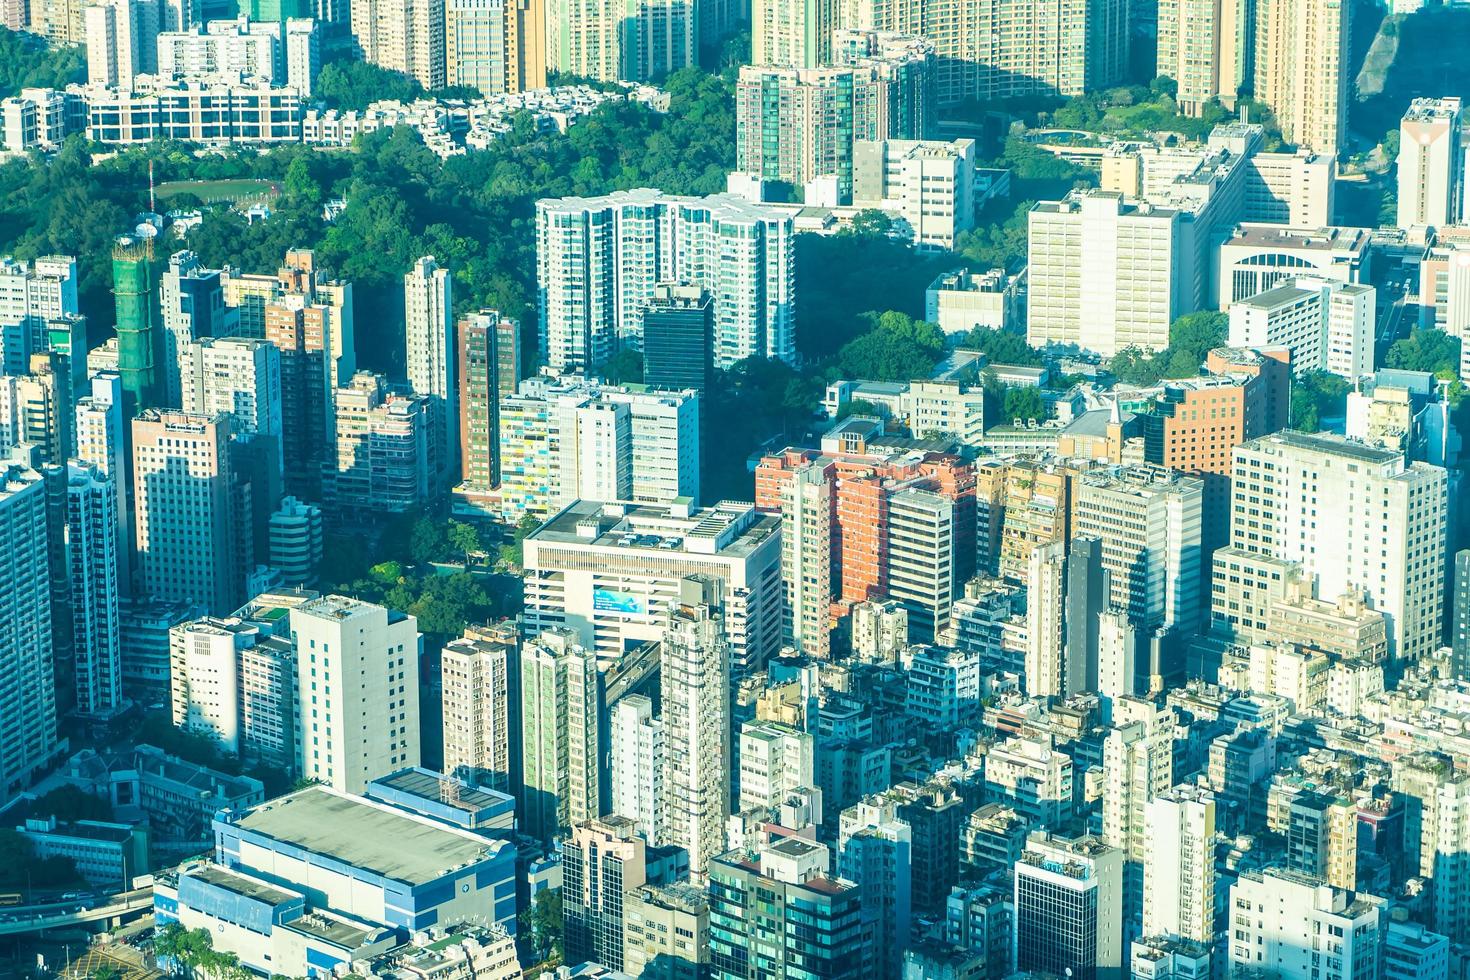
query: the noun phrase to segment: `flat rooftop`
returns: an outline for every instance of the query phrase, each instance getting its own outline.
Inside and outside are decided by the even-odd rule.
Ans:
[[[410,885],[426,884],[448,871],[482,859],[497,846],[491,842],[384,805],[336,793],[321,787],[312,787],[252,809],[235,821],[237,826],[259,836],[298,847]]]
[[[658,553],[715,555],[742,558],[752,553],[760,543],[779,530],[780,517],[756,513],[753,503],[724,501],[711,507],[691,509],[685,517],[673,506],[579,500],[568,506],[525,539],[530,542],[592,546]]]
[[[404,769],[373,781],[374,785],[390,788],[423,800],[455,809],[468,814],[475,814],[491,808],[503,807],[513,800],[504,794],[475,787],[465,782],[448,777],[441,777],[431,771],[419,769]],[[453,799],[446,799],[446,783],[452,785],[454,791]]]
[[[1360,251],[1369,245],[1369,233],[1366,229],[1334,226],[1315,229],[1305,228],[1291,228],[1269,225],[1242,224],[1237,227],[1232,235],[1224,244],[1228,246],[1281,247],[1298,249],[1341,250]]]
[[[299,932],[322,940],[344,949],[356,949],[371,939],[382,930],[350,922],[335,916],[313,911],[277,927]]]
[[[273,906],[278,906],[294,899],[303,898],[300,894],[287,891],[252,877],[236,873],[216,865],[210,864],[189,869],[182,877],[192,878],[241,896]]]
[[[1372,446],[1340,436],[1304,433],[1293,430],[1284,430],[1260,440],[1267,444],[1274,443],[1321,453],[1349,457],[1365,462],[1377,464],[1392,462],[1403,455],[1397,452]]]

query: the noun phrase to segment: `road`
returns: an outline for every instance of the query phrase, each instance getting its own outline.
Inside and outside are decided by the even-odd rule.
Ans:
[[[0,915],[0,936],[31,933],[73,925],[102,922],[115,918],[132,917],[146,914],[153,904],[152,887],[117,894],[100,900],[105,903],[84,911],[76,907],[76,903],[67,903],[59,908],[53,905],[9,910]]]

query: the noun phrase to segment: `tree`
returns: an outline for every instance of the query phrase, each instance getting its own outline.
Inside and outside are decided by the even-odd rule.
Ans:
[[[1013,419],[1032,420],[1042,420],[1050,417],[1050,412],[1039,389],[1028,386],[1006,386],[1003,402],[1003,417],[1007,423]]]
[[[864,317],[874,328],[845,345],[839,353],[839,366],[848,377],[881,381],[905,381],[927,377],[944,352],[945,340],[942,331],[935,325],[916,320],[904,313],[889,311],[878,315],[868,314]]]
[[[85,52],[83,47],[62,45],[52,48],[39,36],[0,27],[0,98],[7,97],[26,87],[63,88],[70,83],[83,81],[85,73]]]
[[[886,417],[888,413],[879,406],[869,401],[862,399],[851,399],[840,408],[834,421],[840,421],[853,415],[864,416]]]
[[[1158,363],[1158,359],[1140,347],[1130,346],[1117,352],[1109,362],[1109,370],[1119,382],[1139,386],[1148,386],[1157,383],[1162,375],[1162,365]]]
[[[103,798],[86,792],[74,786],[66,785],[52,790],[37,799],[31,809],[32,813],[40,817],[55,817],[59,822],[74,823],[80,820],[109,821],[113,819],[113,807]]]
[[[457,551],[464,555],[464,567],[468,569],[471,555],[483,551],[483,544],[478,530],[474,525],[451,520],[448,525],[448,539],[451,546]]]
[[[409,544],[410,556],[414,564],[427,564],[440,558],[444,553],[448,544],[445,526],[427,517],[420,517],[413,525]]]
[[[603,367],[603,374],[606,381],[613,384],[639,383],[643,382],[644,360],[642,352],[629,348],[622,348],[606,361]]]
[[[1195,372],[1200,364],[1204,361],[1209,351],[1224,344],[1228,335],[1229,320],[1227,314],[1217,311],[1196,311],[1179,317],[1171,324],[1169,334],[1169,346],[1173,353],[1187,353],[1192,360]]]
[[[536,895],[530,913],[530,920],[533,947],[538,958],[543,959],[554,956],[559,959],[563,956],[563,905],[560,889],[547,889],[540,890]]]
[[[412,101],[425,95],[422,85],[410,76],[363,61],[345,59],[324,65],[319,74],[316,85],[318,97],[330,107],[347,110],[361,110],[378,100]]]
[[[1399,339],[1390,348],[1386,356],[1387,367],[1409,370],[1430,372],[1445,380],[1453,379],[1458,376],[1461,340],[1435,328],[1414,328],[1408,338]]]
[[[1352,385],[1345,379],[1321,369],[1302,373],[1293,381],[1291,389],[1291,426],[1297,430],[1310,433],[1320,431],[1326,419],[1340,417],[1345,410],[1346,396]]]
[[[981,327],[975,327],[958,344],[961,349],[977,351],[985,355],[987,363],[1026,366],[1041,366],[1045,361],[1040,352],[1028,345],[1024,336],[1019,331]]]

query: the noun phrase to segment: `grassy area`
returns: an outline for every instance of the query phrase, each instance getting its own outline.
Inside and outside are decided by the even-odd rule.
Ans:
[[[156,189],[156,197],[162,201],[181,195],[191,195],[206,203],[227,202],[231,203],[250,202],[275,197],[279,192],[278,186],[271,181],[254,179],[228,179],[223,180],[173,181],[160,184]]]

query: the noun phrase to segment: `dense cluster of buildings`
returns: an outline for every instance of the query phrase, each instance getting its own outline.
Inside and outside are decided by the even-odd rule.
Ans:
[[[158,936],[200,931],[250,975],[456,980],[552,978],[1106,980],[1470,978],[1470,582],[1459,406],[1470,371],[1470,165],[1459,99],[1415,99],[1401,122],[1396,230],[1336,226],[1336,157],[1344,149],[1350,5],[1333,0],[1158,4],[1158,64],[1188,116],[1253,89],[1296,150],[1268,151],[1265,127],[1242,118],[1198,140],[1140,139],[1083,146],[1100,184],[1029,208],[1026,268],[942,271],[923,291],[926,316],[951,342],[978,329],[1004,332],[1024,364],[953,348],[927,378],[826,378],[820,402],[799,406],[800,382],[780,393],[788,424],[746,459],[751,499],[718,499],[733,443],[720,418],[733,383],[799,368],[797,235],[884,211],[892,237],[944,253],[973,231],[981,199],[1008,175],[978,169],[976,140],[939,137],[938,111],[977,100],[1095,93],[1127,79],[1138,13],[1116,0],[776,0],[611,6],[583,0],[250,1],[235,19],[170,0],[33,1],[21,24],[88,48],[88,83],[60,92],[28,89],[0,104],[5,148],[48,147],[78,129],[106,142],[293,142],[342,147],[375,128],[410,124],[443,154],[485,143],[522,109],[555,126],[627,92],[542,88],[549,74],[641,83],[687,66],[749,16],[753,62],[738,69],[729,191],[696,198],[644,188],[537,201],[522,230],[535,255],[535,301],[524,310],[476,309],[457,294],[456,272],[425,254],[403,269],[400,349],[358,358],[374,307],[308,249],[289,249],[274,272],[208,267],[147,220],[110,252],[115,337],[93,336],[81,310],[76,256],[0,261],[0,825],[103,892],[150,889]],[[469,85],[486,98],[332,110],[311,104],[321,53],[340,46],[435,88]],[[388,527],[435,531],[448,515],[478,530],[457,566],[384,561],[355,583],[323,566],[334,547],[378,548]],[[1463,341],[1458,380],[1379,364],[1408,323]],[[120,734],[150,711],[231,764],[291,789],[189,763]],[[497,621],[447,624],[437,585],[496,591]],[[111,820],[44,813],[45,791],[63,787],[105,800]],[[1340,418],[1305,418],[1301,378],[1345,388]],[[1122,360],[1168,351],[1152,383],[1119,383]],[[1178,322],[1193,312],[1225,333],[1196,350]],[[186,944],[159,951],[162,969],[188,971]]]

